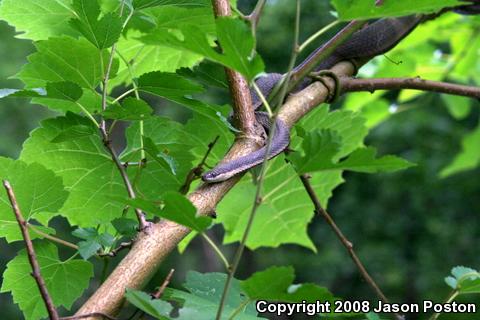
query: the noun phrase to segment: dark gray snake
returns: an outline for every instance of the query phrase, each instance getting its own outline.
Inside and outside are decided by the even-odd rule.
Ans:
[[[395,46],[421,22],[433,17],[417,15],[397,18],[387,18],[379,20],[354,33],[351,38],[337,48],[329,57],[319,64],[316,70],[325,70],[344,60],[368,59],[386,52]],[[226,180],[239,173],[247,170],[262,163],[266,154],[266,146],[254,152],[227,162],[221,163],[203,175],[202,179],[207,182],[218,182]],[[288,147],[290,139],[289,134],[289,128],[278,118],[275,123],[275,132],[267,158],[271,159],[282,152]],[[258,79],[256,83],[266,98],[283,76],[278,73],[270,73]],[[256,111],[256,121],[263,126],[268,134],[271,126],[267,113]],[[480,12],[479,5],[462,6],[459,11],[464,14],[474,14]],[[255,111],[262,105],[259,97],[254,90],[251,90],[252,101]],[[303,63],[296,67],[294,71],[303,66],[321,47],[308,56]],[[305,80],[296,90],[300,90],[309,85],[311,81]]]

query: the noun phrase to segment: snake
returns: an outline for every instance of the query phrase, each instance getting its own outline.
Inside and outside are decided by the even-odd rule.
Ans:
[[[336,64],[346,60],[354,63],[358,60],[370,59],[378,55],[384,54],[395,46],[421,23],[434,18],[439,14],[430,15],[413,15],[396,18],[384,18],[376,21],[357,31],[345,42],[336,48],[331,55],[321,62],[314,70],[328,70]],[[219,164],[202,175],[202,180],[208,183],[221,182],[260,164],[267,158],[269,160],[283,152],[288,146],[290,142],[290,134],[288,126],[280,119],[276,117],[274,134],[267,156],[267,145],[246,155]],[[284,75],[277,73],[269,73],[255,81],[262,94],[267,98],[279,81],[283,79]],[[254,89],[250,92],[257,122],[262,125],[267,134],[271,131],[272,123],[267,113],[257,111],[262,105],[261,99]],[[463,14],[475,14],[480,13],[480,4],[469,4],[456,8],[456,12]],[[293,69],[294,72],[304,66],[318,51],[323,49],[323,45],[315,50],[300,64]],[[299,91],[310,84],[311,80],[306,79],[293,91]],[[479,0],[469,0],[477,3]]]

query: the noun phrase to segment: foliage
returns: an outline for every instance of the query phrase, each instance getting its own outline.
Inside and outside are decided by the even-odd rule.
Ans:
[[[238,71],[250,82],[266,70],[263,60],[256,51],[257,39],[249,25],[237,15],[215,19],[209,0],[124,0],[55,0],[23,1],[1,0],[0,18],[16,28],[19,38],[33,40],[35,50],[15,77],[24,87],[0,89],[0,98],[29,98],[57,113],[31,131],[18,159],[0,158],[0,178],[11,181],[22,212],[29,225],[37,225],[31,231],[42,274],[56,307],[70,308],[88,286],[93,274],[93,263],[87,260],[101,252],[111,253],[122,238],[136,238],[137,223],[132,208],[144,210],[150,218],[171,220],[202,234],[214,225],[221,225],[225,231],[224,244],[241,241],[253,206],[255,179],[248,173],[217,207],[218,219],[197,216],[196,207],[179,191],[193,168],[202,161],[212,141],[217,141],[206,161],[205,168],[220,161],[233,140],[234,126],[227,121],[228,107],[206,98],[205,93],[227,89],[222,67]],[[309,198],[298,178],[299,174],[308,174],[322,204],[326,207],[335,189],[344,182],[345,171],[365,173],[391,172],[412,167],[414,163],[393,155],[377,155],[377,148],[365,144],[369,130],[389,119],[392,100],[399,109],[423,97],[424,93],[403,90],[392,98],[383,93],[348,95],[341,110],[320,106],[301,120],[292,132],[289,156],[282,155],[269,162],[263,190],[262,202],[245,243],[250,250],[292,244],[318,251],[308,228],[314,216]],[[365,76],[423,76],[435,80],[451,79],[460,83],[480,83],[478,51],[465,48],[464,41],[479,47],[478,22],[449,15],[441,18],[440,22],[420,26],[418,31],[389,53],[389,58],[374,59],[361,71]],[[254,307],[255,300],[294,302],[337,299],[327,288],[310,283],[294,284],[295,272],[291,266],[269,268],[242,280],[234,279],[226,297],[222,319],[259,319]],[[213,319],[220,303],[227,275],[222,273],[200,273],[190,271],[182,290],[167,288],[162,299],[152,299],[146,292],[130,289],[124,295],[136,308],[159,319]],[[30,272],[26,251],[22,250],[7,265],[1,291],[10,293],[27,320],[40,319],[47,313]],[[434,12],[443,7],[458,4],[456,0],[388,2],[374,8],[374,1],[332,0],[341,20],[361,19]],[[476,122],[463,139],[461,152],[439,173],[442,178],[479,166],[479,126]],[[61,216],[73,227],[81,260],[75,251],[67,260],[60,259],[57,247],[45,241],[56,231],[48,226],[52,219]],[[460,293],[478,293],[478,271],[457,266],[445,282]],[[0,194],[0,236],[11,242],[22,239],[6,195]],[[474,110],[468,99],[443,96],[442,102],[456,120],[466,120]],[[191,116],[183,121],[159,115],[152,100],[171,107],[183,106]],[[451,49],[447,57],[435,55],[435,41]],[[126,127],[121,138],[115,133],[119,122]],[[121,150],[116,143],[123,137],[126,144]],[[136,197],[124,185],[130,180]],[[179,308],[178,314],[171,313],[174,306]],[[367,314],[368,319],[376,319],[374,314]]]

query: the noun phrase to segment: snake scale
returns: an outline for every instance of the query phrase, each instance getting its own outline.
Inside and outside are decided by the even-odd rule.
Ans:
[[[412,15],[398,18],[384,18],[372,23],[355,33],[345,42],[334,50],[330,56],[319,64],[316,70],[324,70],[329,69],[339,62],[345,60],[369,59],[381,54],[385,53],[395,46],[417,26],[422,22],[436,17],[436,15]],[[265,146],[249,154],[220,164],[201,176],[205,182],[220,182],[228,179],[235,175],[258,165],[265,159],[267,150]],[[275,157],[287,148],[290,140],[289,128],[278,118],[275,122],[275,131],[267,159]],[[278,73],[270,73],[258,79],[256,83],[265,97],[269,95],[277,83],[282,79],[283,75]],[[263,126],[268,134],[271,127],[270,119],[265,112],[256,111],[256,118],[257,122]],[[462,14],[476,14],[480,12],[480,4],[470,4],[459,7],[455,10]],[[255,111],[262,105],[259,97],[254,90],[251,90],[252,101]],[[292,70],[295,71],[302,67],[322,47],[319,47],[299,65]],[[311,83],[306,79],[295,91],[301,90]],[[480,0],[470,0],[476,3]]]

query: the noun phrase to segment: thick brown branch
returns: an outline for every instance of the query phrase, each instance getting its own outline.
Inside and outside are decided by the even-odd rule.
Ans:
[[[386,78],[366,79],[362,79],[346,77],[339,78],[342,92],[349,92],[364,91],[373,92],[377,90],[385,90],[408,89],[437,92],[449,94],[476,98],[480,98],[480,87],[462,85],[421,79],[420,77],[410,78]]]
[[[50,318],[52,320],[58,320],[59,318],[57,311],[51,298],[49,294],[44,280],[42,276],[41,277],[40,267],[37,260],[33,245],[28,230],[27,223],[24,219],[22,215],[14,193],[14,191],[10,184],[8,180],[4,180],[3,184],[5,188],[14,213],[22,234],[26,247],[28,259],[32,268],[32,275],[36,282]]]
[[[389,304],[390,302],[376,283],[370,275],[354,251],[352,243],[348,240],[327,211],[323,209],[317,196],[313,188],[310,183],[308,175],[302,174],[300,178],[315,208],[315,212],[323,217],[332,229],[347,250],[350,256],[357,267],[360,273],[365,280],[375,292],[377,295],[384,303]],[[396,318],[400,320],[404,319],[404,317],[398,314],[394,314]]]

